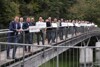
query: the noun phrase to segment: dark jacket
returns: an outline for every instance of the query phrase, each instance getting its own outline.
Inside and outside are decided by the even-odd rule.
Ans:
[[[17,35],[19,33],[15,30],[18,29],[20,29],[20,24],[17,22],[14,21],[10,22],[9,26],[9,30],[14,32],[9,34],[9,35],[14,36],[12,35]],[[16,25],[17,25],[17,26],[16,27]]]
[[[51,22],[46,22],[46,26],[48,27],[51,27]],[[52,30],[52,28],[47,28],[47,32],[49,30]]]
[[[23,24],[23,29],[26,29],[30,27],[28,26],[32,26],[34,25],[30,22],[26,22],[24,23]],[[25,33],[29,33],[29,30],[26,30]]]

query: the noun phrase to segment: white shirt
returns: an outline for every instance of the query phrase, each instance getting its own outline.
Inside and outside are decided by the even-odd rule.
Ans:
[[[23,22],[20,22],[21,29],[23,29]]]

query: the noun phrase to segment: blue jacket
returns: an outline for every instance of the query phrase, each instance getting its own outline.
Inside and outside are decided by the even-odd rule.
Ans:
[[[21,28],[19,23],[18,23],[14,21],[10,22],[9,26],[9,30],[14,32],[9,35],[17,35],[19,33],[15,30],[18,29],[20,29]],[[17,28],[16,26],[17,24]]]

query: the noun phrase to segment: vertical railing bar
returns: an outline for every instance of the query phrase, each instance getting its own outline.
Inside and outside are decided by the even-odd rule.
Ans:
[[[5,45],[5,49],[6,47],[5,51],[7,48],[7,45]],[[7,63],[7,57],[5,57],[6,61]],[[1,49],[0,53],[2,51]],[[0,49],[2,48],[1,46]],[[6,53],[5,55],[7,56]]]
[[[64,61],[63,58],[63,52],[62,55],[62,67],[64,67],[63,62]],[[63,48],[62,47],[62,49],[63,49]]]
[[[21,67],[24,67],[24,63],[25,57],[25,46],[23,46],[23,61]],[[23,32],[23,43],[25,43],[25,32]]]
[[[84,48],[84,67],[86,67],[86,48],[84,46],[83,50]]]
[[[67,56],[67,52],[66,50],[65,55],[66,61],[65,59],[66,63],[67,61],[66,66],[68,66],[68,61]],[[66,49],[67,49],[67,48],[66,47]]]
[[[74,47],[73,49],[73,55],[72,53],[73,57],[73,67],[74,67],[74,56],[75,58],[74,53]]]
[[[53,61],[53,67],[55,67],[54,63],[55,65],[54,61],[55,61],[53,57],[52,61],[53,59],[52,63]],[[54,54],[53,53],[53,55],[54,55]]]
[[[1,61],[1,43],[0,45],[0,63]],[[1,67],[1,64],[0,66]]]
[[[58,51],[57,49],[57,54],[56,61],[57,63],[56,62],[56,67],[59,67],[59,56]]]

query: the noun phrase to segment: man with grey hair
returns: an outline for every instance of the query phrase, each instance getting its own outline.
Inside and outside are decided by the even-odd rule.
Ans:
[[[15,16],[14,21],[10,22],[9,26],[9,30],[14,32],[8,34],[8,42],[14,43],[12,42],[17,43],[19,42],[19,33],[21,32],[20,27],[21,29],[19,22],[19,17],[17,16]],[[14,45],[13,48],[12,58],[15,59],[16,59],[15,54],[16,54],[17,46],[18,45]],[[9,52],[10,54],[11,45],[7,45],[7,59],[10,59]]]

